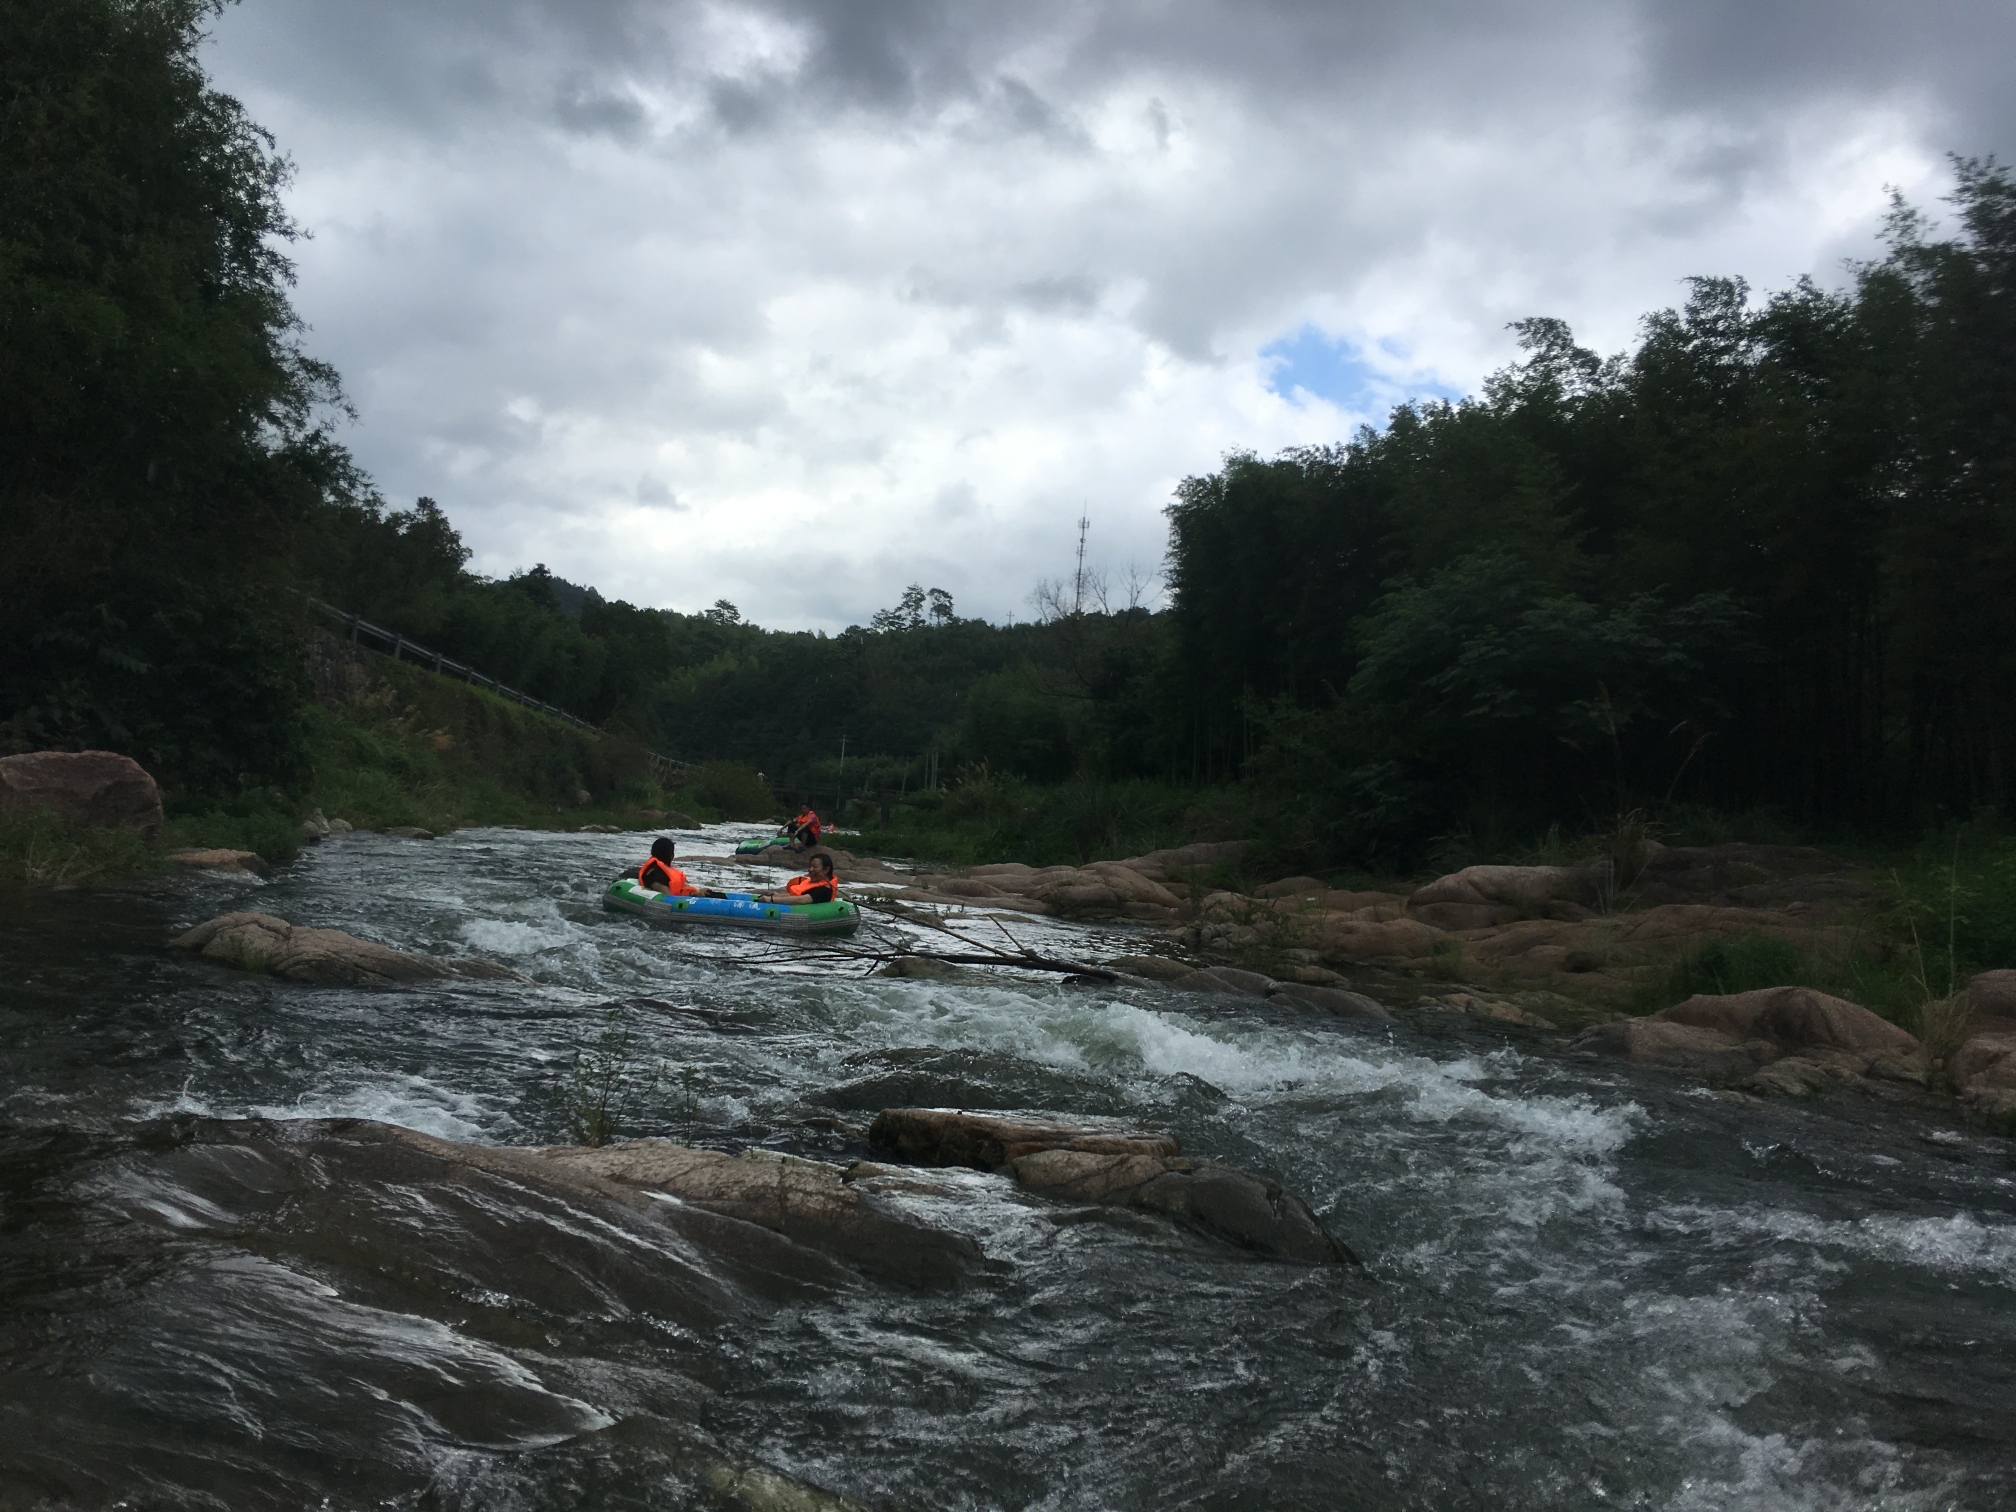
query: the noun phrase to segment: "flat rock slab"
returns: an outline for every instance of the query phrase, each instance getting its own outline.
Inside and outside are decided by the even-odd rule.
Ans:
[[[969,1167],[1004,1172],[1018,1158],[1041,1151],[1059,1149],[1101,1154],[1173,1156],[1179,1153],[1180,1143],[1171,1135],[1128,1131],[1116,1126],[1099,1127],[1094,1121],[984,1114],[941,1108],[883,1108],[868,1132],[871,1143],[919,1164]]]
[[[1168,1135],[1125,1131],[1061,1119],[980,1115],[959,1110],[908,1108],[883,1110],[870,1130],[870,1142],[926,1164],[967,1166],[1010,1173],[1026,1190],[1062,1200],[1137,1208],[1177,1218],[1236,1245],[1270,1257],[1306,1263],[1357,1263],[1357,1257],[1322,1226],[1305,1202],[1269,1178],[1205,1160],[1180,1157],[1178,1141]]]
[[[719,1215],[767,1229],[801,1245],[831,1253],[857,1268],[914,1285],[937,1285],[956,1280],[984,1258],[978,1246],[968,1237],[925,1225],[880,1205],[868,1194],[847,1184],[842,1167],[753,1148],[734,1155],[679,1146],[661,1139],[643,1139],[599,1148],[544,1147],[529,1153],[570,1173],[671,1196]]]
[[[241,969],[273,975],[286,980],[319,985],[380,986],[450,978],[524,980],[519,974],[493,963],[470,959],[452,961],[401,951],[336,930],[301,927],[265,913],[241,912],[224,915],[196,926],[172,942],[176,948],[198,952],[202,957]]]
[[[372,1120],[342,1120],[330,1124],[346,1136],[405,1146],[445,1162],[561,1189],[614,1198],[680,1230],[705,1246],[800,1282],[831,1287],[859,1271],[922,1287],[955,1283],[984,1258],[978,1245],[963,1235],[937,1229],[879,1204],[872,1195],[846,1186],[840,1167],[754,1149],[733,1156],[648,1138],[607,1146],[502,1147],[467,1145]]]
[[[270,875],[271,866],[254,852],[228,849],[190,849],[170,853],[168,859],[176,864],[194,869],[232,871],[261,876]]]

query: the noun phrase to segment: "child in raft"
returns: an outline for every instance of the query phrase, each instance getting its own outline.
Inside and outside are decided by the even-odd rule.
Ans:
[[[683,870],[675,866],[676,852],[673,841],[664,836],[653,840],[650,857],[638,870],[638,885],[647,890],[669,894],[699,896],[721,896],[717,891],[691,886]]]
[[[812,853],[808,861],[808,872],[806,876],[791,879],[783,889],[767,894],[765,901],[796,904],[833,902],[837,896],[837,882],[831,856],[822,851]]]

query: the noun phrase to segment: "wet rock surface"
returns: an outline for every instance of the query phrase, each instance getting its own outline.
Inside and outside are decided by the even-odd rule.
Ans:
[[[867,1273],[921,1287],[952,1284],[983,1259],[979,1247],[968,1237],[938,1229],[889,1210],[845,1184],[840,1166],[752,1148],[733,1156],[650,1138],[599,1147],[557,1146],[517,1149],[469,1146],[390,1126],[377,1126],[372,1137],[394,1140],[447,1161],[635,1199],[638,1194],[659,1194],[715,1217],[779,1236],[804,1249],[830,1256]],[[716,1224],[697,1224],[655,1203],[646,1209],[714,1245],[763,1256],[808,1280],[831,1279],[822,1266]]]
[[[1009,1173],[1029,1191],[1062,1200],[1133,1207],[1183,1220],[1219,1238],[1267,1257],[1310,1263],[1356,1263],[1356,1256],[1322,1226],[1305,1202],[1269,1178],[1213,1162],[1182,1157],[1175,1137],[1049,1116],[1039,1118],[986,1115],[951,1109],[885,1108],[870,1129],[870,1142],[909,1161]]]
[[[505,980],[523,980],[506,967],[475,959],[448,960],[400,951],[335,930],[296,926],[273,915],[240,911],[211,919],[174,939],[173,945],[215,962],[300,983],[334,986],[382,986],[455,978]]]

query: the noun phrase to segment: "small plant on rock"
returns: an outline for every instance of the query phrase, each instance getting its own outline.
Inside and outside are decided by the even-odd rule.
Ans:
[[[606,1011],[603,1030],[593,1044],[579,1046],[556,1086],[556,1100],[568,1116],[570,1131],[578,1143],[595,1149],[605,1145],[615,1136],[620,1124],[654,1093],[668,1073],[663,1061],[647,1066],[639,1058],[634,1010],[619,1005]]]

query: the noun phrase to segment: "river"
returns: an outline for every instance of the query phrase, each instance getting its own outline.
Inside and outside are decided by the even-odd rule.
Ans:
[[[8,896],[0,945],[0,1508],[652,1508],[719,1505],[722,1470],[773,1472],[877,1508],[1992,1509],[2016,1506],[2016,1166],[2009,1143],[1870,1102],[1812,1105],[1738,1100],[1616,1064],[1516,1048],[1476,1028],[1423,1033],[1230,1000],[1003,975],[948,982],[879,978],[725,932],[672,935],[599,910],[607,879],[642,856],[638,837],[470,830],[430,843],[354,834],[313,848],[270,880],[199,875],[122,890]],[[935,1212],[981,1242],[990,1263],[961,1287],[921,1292],[867,1279],[827,1288],[764,1287],[642,1219],[626,1226],[557,1201],[505,1203],[496,1184],[421,1183],[286,1142],[297,1121],[364,1116],[471,1143],[549,1144],[569,1137],[559,1083],[615,1017],[643,1046],[626,1132],[851,1161],[876,1108],[899,1101],[1117,1116],[1286,1183],[1367,1261],[1363,1269],[1272,1264],[1143,1214],[1078,1211],[974,1173]],[[531,979],[376,992],[285,985],[171,953],[175,930],[239,907],[350,930],[400,947],[500,960]],[[1142,945],[1131,931],[1022,919],[1008,926],[1032,946],[1083,957]],[[748,827],[717,826],[681,850],[724,852]],[[690,860],[696,881],[738,881],[722,864]]]

